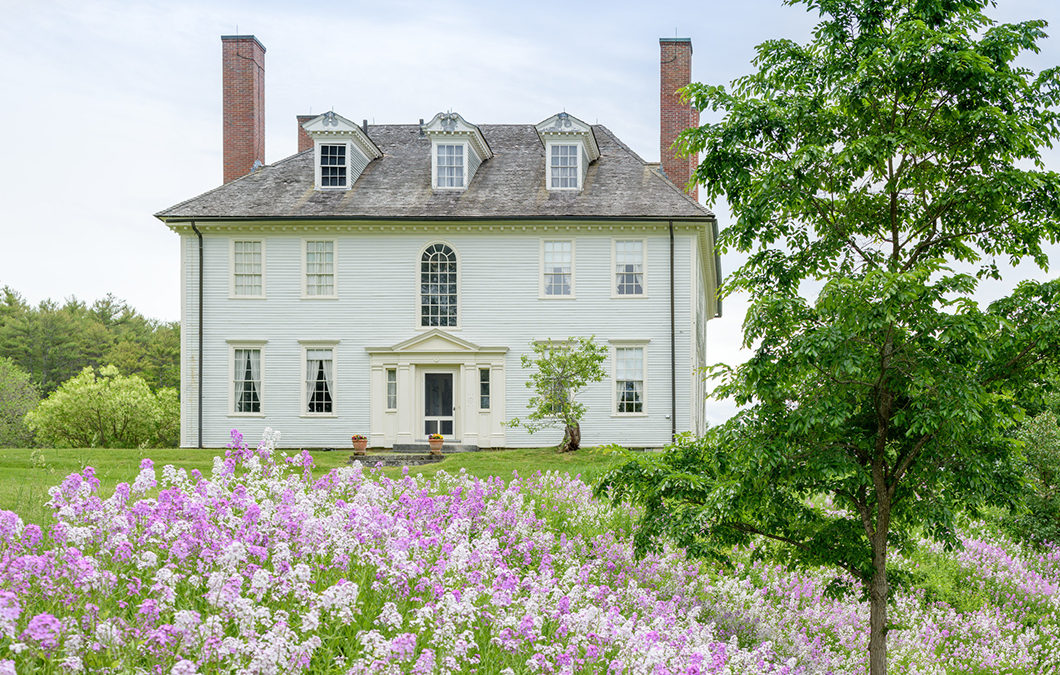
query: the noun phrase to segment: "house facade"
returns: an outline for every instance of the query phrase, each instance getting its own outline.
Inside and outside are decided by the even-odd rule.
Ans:
[[[721,311],[715,297],[720,273],[714,251],[715,217],[682,189],[695,162],[678,158],[676,168],[646,163],[607,129],[562,112],[533,124],[474,124],[453,112],[415,124],[359,125],[335,113],[298,117],[299,153],[268,166],[263,163],[263,47],[251,36],[222,37],[225,89],[225,185],[155,214],[180,236],[182,263],[182,447],[221,447],[234,427],[253,437],[269,426],[281,430],[285,447],[348,447],[351,434],[366,434],[373,448],[420,443],[431,433],[442,433],[448,442],[480,447],[529,447],[558,442],[562,432],[530,434],[505,422],[526,414],[530,392],[521,359],[534,342],[592,335],[608,348],[607,378],[584,389],[583,444],[619,442],[628,446],[663,446],[678,431],[702,432],[707,321]],[[673,39],[661,41],[663,148],[696,116],[674,96],[674,67],[690,69],[691,43]],[[666,138],[667,117],[676,130]]]

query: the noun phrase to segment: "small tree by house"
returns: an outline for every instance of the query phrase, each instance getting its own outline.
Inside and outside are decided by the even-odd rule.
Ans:
[[[514,418],[508,422],[509,426],[523,426],[531,434],[542,429],[563,426],[564,436],[557,450],[561,452],[576,451],[580,446],[580,422],[587,408],[576,400],[578,393],[588,384],[602,380],[606,374],[602,366],[607,351],[605,346],[596,344],[593,336],[586,338],[572,338],[562,341],[532,342],[534,355],[523,354],[522,367],[532,370],[526,386],[534,391],[528,403],[529,412],[524,419]]]

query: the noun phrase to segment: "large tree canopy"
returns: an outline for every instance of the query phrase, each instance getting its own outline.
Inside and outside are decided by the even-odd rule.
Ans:
[[[736,221],[721,233],[721,245],[748,254],[747,262],[728,279],[725,290],[750,293],[744,340],[756,355],[737,369],[718,367],[718,396],[733,396],[745,407],[728,423],[659,457],[633,459],[607,476],[601,486],[617,499],[632,498],[646,506],[639,543],[646,547],[656,537],[674,537],[699,554],[723,554],[726,547],[757,535],[785,543],[806,563],[838,565],[860,579],[871,600],[870,672],[885,673],[889,548],[905,547],[914,528],[953,544],[955,514],[1011,502],[1019,494],[1018,446],[1010,437],[1032,383],[1041,381],[1060,355],[1060,284],[1022,282],[1011,295],[984,309],[972,299],[979,281],[1001,275],[995,261],[1030,258],[1043,268],[1049,264],[1042,243],[1060,240],[1060,177],[1043,167],[1041,151],[1058,137],[1058,70],[1034,74],[1014,62],[1044,36],[1042,21],[997,26],[982,13],[986,0],[806,0],[822,17],[808,45],[778,39],[759,46],[755,73],[725,87],[694,84],[685,91],[697,107],[723,112],[723,120],[684,133],[685,150],[703,154],[695,176],[711,199],[727,198]],[[818,495],[829,495],[840,512],[823,512],[810,504]],[[812,302],[798,293],[812,279],[824,287]],[[954,272],[955,263],[976,273]]]

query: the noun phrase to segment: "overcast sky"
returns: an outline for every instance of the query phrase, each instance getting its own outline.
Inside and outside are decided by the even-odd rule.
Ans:
[[[694,80],[721,84],[750,71],[754,46],[778,35],[804,41],[816,20],[801,7],[786,7],[778,0],[671,2],[371,2],[221,2],[197,0],[174,2],[125,2],[0,0],[0,233],[0,285],[12,286],[31,302],[73,295],[90,302],[112,292],[151,318],[179,320],[178,239],[152,214],[221,183],[221,34],[254,34],[266,47],[266,163],[272,163],[296,152],[296,115],[334,110],[350,120],[408,124],[450,108],[474,123],[535,123],[561,110],[607,126],[649,162],[659,160],[659,36],[692,38]],[[744,303],[737,297],[725,304],[726,316],[709,324],[711,359],[735,363],[747,357],[738,349]],[[1005,20],[1044,18],[1060,33],[1060,3],[1055,0],[1004,0],[990,15]],[[1025,64],[1034,70],[1060,63],[1060,37],[1050,37]],[[1026,264],[1008,275],[1005,289],[1023,277],[1045,277]],[[724,204],[715,204],[723,228],[729,215]],[[739,261],[726,255],[722,267],[730,271]],[[987,288],[983,297],[997,297],[1005,288]],[[1060,168],[1060,154],[1050,154],[1050,168]]]

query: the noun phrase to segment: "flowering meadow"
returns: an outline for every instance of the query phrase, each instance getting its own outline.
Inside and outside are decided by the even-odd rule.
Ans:
[[[159,471],[146,459],[136,480],[101,498],[92,468],[70,476],[50,492],[56,522],[45,529],[0,511],[0,672],[285,673],[858,673],[867,671],[867,607],[847,578],[836,588],[834,572],[806,572],[756,561],[753,550],[739,551],[733,568],[713,568],[670,548],[638,561],[632,556],[633,513],[595,499],[580,479],[554,473],[481,480],[463,474],[390,479],[357,463],[314,480],[311,456],[279,453],[271,431],[257,448],[248,448],[234,431],[232,447],[207,476],[166,466]],[[897,594],[891,609],[890,664],[895,673],[1050,673],[1060,671],[1060,548],[1034,552],[977,525],[965,532],[963,550],[948,553],[923,541],[922,552],[962,580],[956,607],[921,589]],[[896,564],[913,575],[923,562],[911,557]]]

